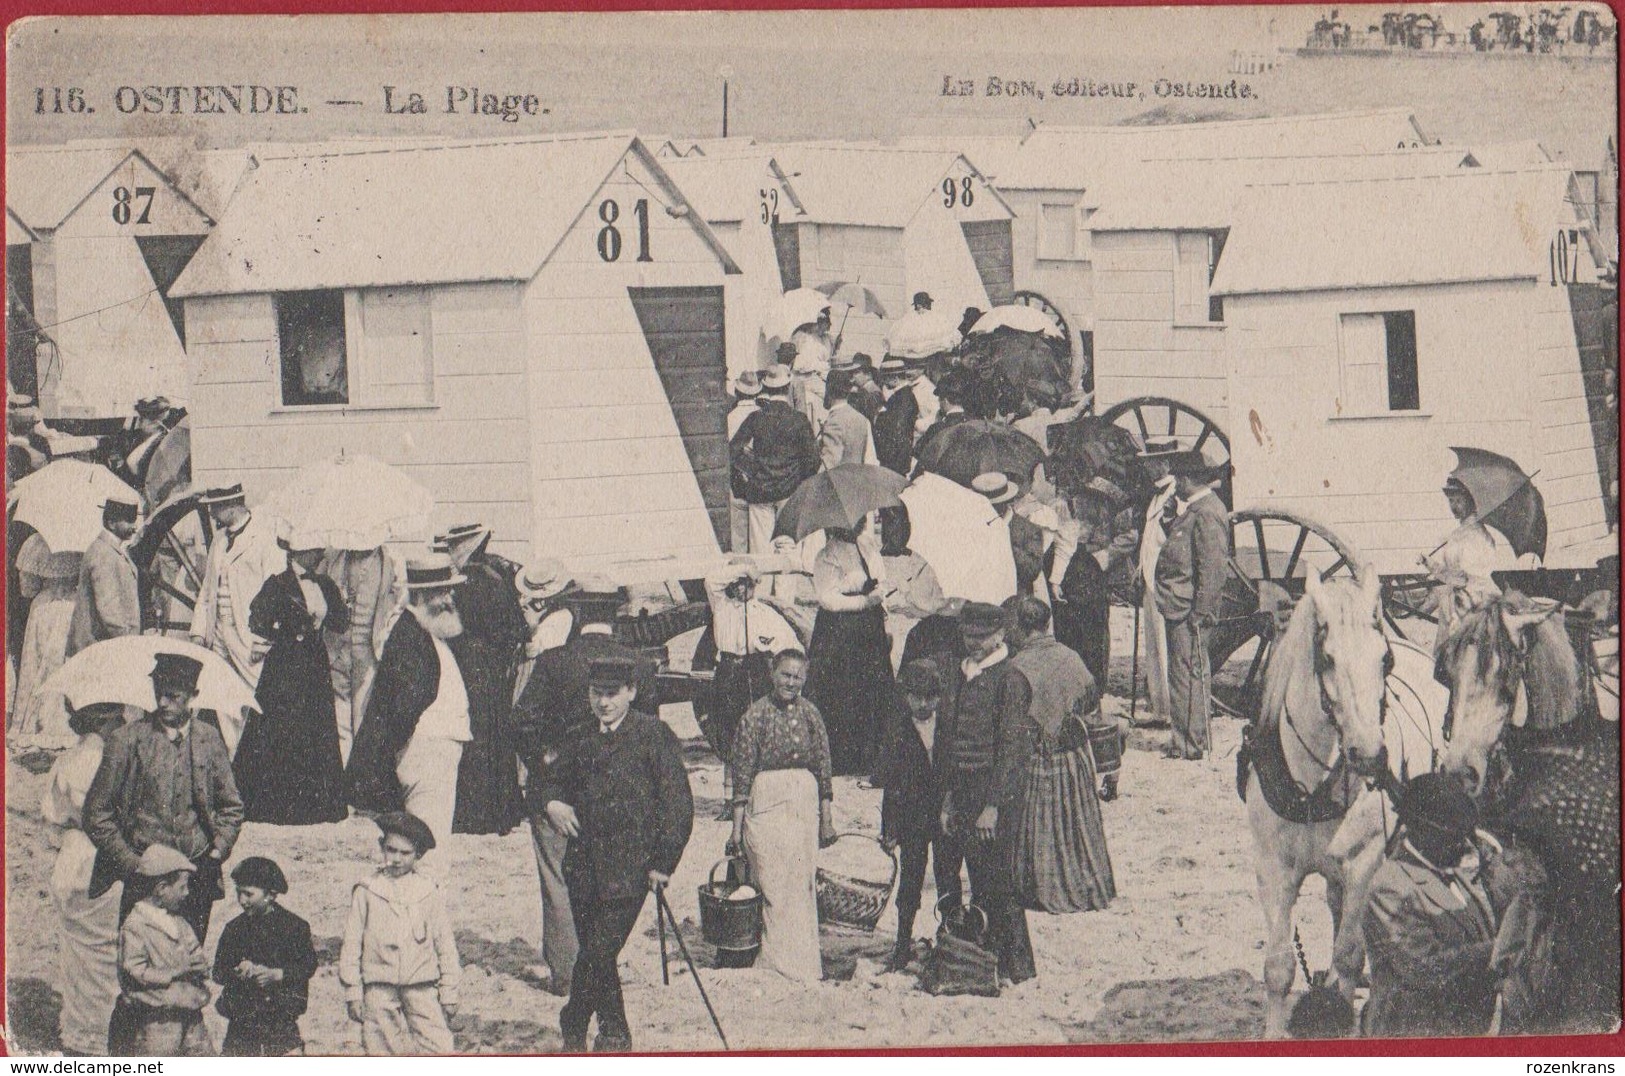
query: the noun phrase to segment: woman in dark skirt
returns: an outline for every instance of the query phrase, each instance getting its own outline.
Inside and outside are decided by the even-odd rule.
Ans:
[[[276,902],[288,889],[284,874],[274,861],[260,856],[244,859],[231,873],[243,913],[226,924],[217,947],[212,978],[224,987],[215,1007],[230,1023],[221,1049],[225,1056],[284,1056],[304,1048],[297,1020],[306,1011],[309,981],[316,969],[316,956],[308,923]]]
[[[335,582],[314,571],[323,554],[322,548],[300,549],[284,538],[278,540],[289,553],[290,568],[268,579],[250,606],[249,629],[271,643],[256,691],[260,712],[248,720],[232,767],[249,821],[283,825],[308,825],[341,821],[347,817],[330,664],[322,632],[343,633],[348,627],[347,607]]]
[[[828,735],[835,775],[871,774],[875,766],[880,720],[893,698],[894,682],[880,586],[870,565],[881,563],[877,548],[864,552],[858,543],[867,526],[862,519],[853,531],[826,529],[826,542],[813,565],[813,584],[819,606],[810,643],[811,666],[806,694],[823,715]]]

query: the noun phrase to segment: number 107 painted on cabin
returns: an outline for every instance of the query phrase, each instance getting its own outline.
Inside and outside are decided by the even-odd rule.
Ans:
[[[547,109],[541,107],[539,96],[535,94],[508,94],[482,93],[478,86],[445,86],[445,113],[495,117],[503,122],[517,123],[521,116],[535,116],[548,113]],[[386,84],[383,88],[384,113],[395,115],[426,114],[429,110],[426,99],[422,94]]]

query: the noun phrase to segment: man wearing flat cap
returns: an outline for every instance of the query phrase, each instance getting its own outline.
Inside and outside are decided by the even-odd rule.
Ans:
[[[271,643],[253,633],[249,626],[250,605],[268,580],[287,569],[287,554],[278,544],[274,521],[249,511],[242,484],[206,489],[198,498],[198,504],[208,509],[215,533],[209,547],[190,630],[192,641],[223,656],[251,689],[255,688]]]
[[[456,526],[436,536],[432,548],[449,556],[454,568],[467,578],[452,594],[465,631],[448,643],[457,662],[469,697],[470,737],[461,754],[453,833],[506,834],[524,817],[512,734],[513,654],[528,634],[514,582],[520,568],[516,563],[488,551],[493,532],[478,522]]]
[[[1008,621],[1005,610],[989,603],[967,602],[959,614],[964,658],[954,669],[948,691],[952,699],[951,769],[941,818],[943,831],[962,846],[969,876],[972,901],[988,915],[989,944],[997,953],[1000,979],[1016,984],[1037,975],[1024,911],[1016,901],[1010,853],[1019,819],[1012,817],[1021,792],[1025,764],[1035,750],[1028,719],[1033,694],[1025,677],[1013,664],[1005,636]]]
[[[638,655],[627,650],[594,659],[590,667],[589,692],[594,721],[565,742],[538,795],[555,830],[570,840],[564,866],[579,947],[568,1001],[559,1015],[565,1051],[584,1051],[591,1019],[598,1016],[597,1051],[630,1051],[632,1043],[617,967],[619,953],[633,929],[649,892],[667,885],[692,832],[693,802],[678,740],[658,718],[636,710]]]
[[[376,676],[346,769],[346,783],[350,802],[359,809],[378,812],[406,810],[426,822],[442,846],[452,832],[460,759],[470,736],[469,695],[459,666],[449,644],[465,630],[454,599],[454,589],[465,581],[444,553],[409,559],[406,564],[407,612],[394,624],[378,664]]]
[[[196,718],[193,710],[202,663],[181,654],[157,653],[152,674],[156,708],[140,719],[111,732],[84,805],[84,831],[98,850],[88,893],[94,898],[107,891],[115,881],[125,881],[120,916],[127,915],[141,893],[141,886],[129,884],[137,874],[143,853],[156,844],[178,850],[197,870],[190,892],[177,913],[205,939],[213,903],[222,897],[221,864],[230,855],[244,820],[244,807],[233,777],[231,760],[218,729]]]
[[[128,635],[141,634],[141,616],[137,571],[127,551],[127,544],[136,533],[139,507],[133,498],[125,499],[114,497],[103,504],[102,530],[87,548],[80,565],[77,596],[70,624],[66,654],[70,656],[97,642]]]
[[[1169,467],[1175,478],[1176,511],[1155,567],[1156,604],[1166,623],[1169,667],[1171,740],[1165,754],[1169,757],[1198,760],[1210,749],[1211,679],[1207,642],[1219,618],[1223,587],[1230,574],[1231,551],[1229,513],[1215,491],[1223,476],[1223,468],[1209,463],[1199,451],[1183,451],[1172,457]]]
[[[734,550],[762,555],[770,554],[777,511],[802,482],[818,472],[821,462],[812,422],[790,404],[791,375],[788,369],[780,365],[763,372],[757,412],[748,416],[730,441],[730,455],[734,488],[747,503],[749,550]]]
[[[1457,780],[1439,772],[1415,776],[1404,788],[1397,810],[1400,841],[1374,875],[1362,923],[1370,962],[1371,993],[1362,1017],[1364,1035],[1385,1037],[1482,1035],[1489,1032],[1495,1007],[1497,983],[1490,966],[1497,932],[1492,905],[1474,870],[1462,865],[1477,826],[1476,805]]]

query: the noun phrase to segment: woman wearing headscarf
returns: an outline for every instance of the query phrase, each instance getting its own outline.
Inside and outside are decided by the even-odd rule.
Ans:
[[[812,576],[818,607],[810,644],[811,667],[806,694],[824,716],[829,735],[834,774],[848,775],[872,772],[880,718],[892,697],[894,682],[883,607],[883,561],[867,529],[867,519],[861,519],[854,530],[826,529],[826,542],[814,561]]]
[[[342,765],[328,650],[322,634],[342,635],[348,628],[348,610],[335,581],[315,571],[325,552],[308,541],[282,535],[277,542],[288,554],[288,568],[268,579],[250,605],[249,631],[271,642],[255,692],[260,712],[249,717],[232,767],[249,821],[282,825],[306,825],[342,821],[348,816],[343,793]]]
[[[830,745],[818,708],[800,695],[807,673],[807,658],[800,650],[786,650],[773,657],[772,692],[751,704],[740,720],[733,744],[734,804],[730,854],[743,851],[749,863],[752,880],[765,899],[760,962],[797,981],[816,981],[822,977],[818,930],[815,883],[817,849],[834,841]]]
[[[67,747],[75,741],[61,697],[36,697],[38,688],[64,663],[78,591],[78,579],[82,556],[79,552],[53,553],[39,534],[33,534],[23,544],[16,555],[20,594],[30,602],[18,669],[15,702],[7,737],[25,745],[56,748]]]
[[[59,850],[49,880],[50,895],[59,917],[58,979],[55,985],[62,997],[60,1024],[63,1051],[87,1055],[106,1054],[109,1024],[120,989],[118,977],[119,919],[122,884],[118,882],[95,898],[87,896],[97,850],[83,830],[83,809],[86,796],[101,763],[106,735],[123,724],[123,707],[116,705],[86,707],[69,715],[69,726],[78,736],[78,742],[57,759],[50,772],[40,810],[46,823],[53,828]]]

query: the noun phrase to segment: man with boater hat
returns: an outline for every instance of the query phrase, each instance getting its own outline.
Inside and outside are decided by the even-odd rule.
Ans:
[[[1171,740],[1165,754],[1171,758],[1201,759],[1210,746],[1211,682],[1207,641],[1219,618],[1223,585],[1228,578],[1231,552],[1229,513],[1214,491],[1223,476],[1222,468],[1209,463],[1198,450],[1177,453],[1169,464],[1176,481],[1176,514],[1167,529],[1167,540],[1157,559],[1155,577],[1156,604],[1166,622],[1169,667]]]
[[[153,844],[175,848],[197,868],[189,894],[177,913],[205,939],[213,903],[222,897],[221,864],[230,855],[244,820],[244,807],[234,780],[230,757],[217,727],[197,719],[193,708],[203,664],[185,655],[158,652],[151,675],[157,707],[140,719],[110,733],[102,759],[85,800],[84,831],[98,850],[88,893],[94,898],[107,891],[115,881],[125,881],[120,916],[127,915],[142,892],[135,883],[143,853]]]
[[[694,803],[677,738],[659,719],[633,709],[638,699],[636,654],[624,650],[592,661],[588,696],[595,721],[566,741],[539,794],[551,826],[570,841],[564,865],[579,946],[568,1002],[559,1014],[565,1051],[583,1052],[592,1017],[598,1017],[597,1051],[627,1051],[633,1047],[617,967],[618,956],[637,921],[649,891],[660,891],[670,880],[691,834]]]
[[[821,462],[812,424],[805,415],[790,406],[791,373],[786,367],[776,366],[763,373],[757,413],[747,417],[729,443],[734,488],[748,504],[748,552],[761,555],[772,553],[772,538],[778,510],[800,483],[818,472]]]
[[[453,831],[459,762],[470,736],[469,697],[459,666],[449,644],[465,630],[453,594],[465,579],[445,554],[431,554],[406,561],[407,613],[396,622],[385,645],[347,767],[346,778],[350,802],[359,809],[378,812],[406,810],[427,823],[441,846]]]
[[[66,654],[70,656],[97,642],[122,636],[141,634],[141,616],[137,571],[127,552],[127,544],[136,533],[139,507],[135,500],[127,496],[109,498],[103,505],[103,529],[86,550],[80,566],[77,597],[70,625]]]
[[[757,400],[761,392],[760,371],[748,370],[739,375],[732,385],[733,406],[727,415],[726,428],[730,442],[748,417],[758,410]],[[731,481],[729,514],[730,524],[730,552],[746,552],[749,547],[749,506],[744,497],[743,485],[737,472],[731,472]]]
[[[514,582],[520,566],[487,550],[493,533],[481,524],[469,522],[436,535],[432,549],[448,554],[455,569],[467,578],[453,593],[465,632],[449,643],[468,691],[471,739],[465,744],[459,766],[458,790],[453,833],[506,834],[523,816],[516,757],[512,745],[513,651],[528,635]]]
[[[909,476],[916,427],[919,417],[919,404],[911,384],[913,374],[903,359],[887,358],[880,363],[878,373],[884,402],[872,423],[877,462],[900,475]]]
[[[223,656],[251,689],[256,686],[270,642],[254,635],[249,628],[250,604],[269,578],[287,569],[286,552],[277,544],[275,524],[248,511],[242,484],[206,489],[198,498],[199,505],[207,508],[216,531],[209,547],[190,630],[192,641]]]

